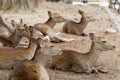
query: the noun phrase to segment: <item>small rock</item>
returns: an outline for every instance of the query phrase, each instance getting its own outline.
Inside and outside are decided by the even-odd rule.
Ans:
[[[118,32],[114,29],[108,29],[104,32],[107,33],[115,33]]]

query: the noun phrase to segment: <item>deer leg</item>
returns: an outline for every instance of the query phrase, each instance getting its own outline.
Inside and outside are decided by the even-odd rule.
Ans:
[[[76,73],[84,73],[89,74],[93,71],[92,70],[89,66],[89,64],[84,64],[74,63],[71,69],[71,71],[75,72]]]
[[[98,72],[107,74],[109,72],[106,70],[101,68],[101,70],[99,67]]]
[[[89,74],[91,73],[93,69],[90,65],[90,63],[86,62],[87,63],[83,64],[82,69],[83,67],[83,72]]]
[[[97,69],[93,67],[92,69],[92,73],[98,73],[98,70]]]
[[[87,70],[83,70],[83,72],[87,73],[85,74],[90,74],[92,72],[92,68],[90,68],[89,65]]]
[[[80,65],[74,64],[71,69],[71,71],[75,72],[76,73],[82,73],[84,71],[78,66]]]

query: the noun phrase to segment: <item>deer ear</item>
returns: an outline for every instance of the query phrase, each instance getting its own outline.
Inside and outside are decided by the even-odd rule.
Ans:
[[[38,38],[37,41],[40,47],[43,47],[43,40],[40,38]]]
[[[52,17],[52,13],[53,12],[49,11],[48,12],[49,17]]]
[[[29,32],[29,28],[28,28],[27,24],[24,24],[24,27],[27,32]]]
[[[20,19],[20,24],[23,24],[23,19]]]
[[[90,39],[93,40],[95,39],[95,37],[94,33],[89,33]]]
[[[16,27],[17,24],[16,23],[14,20],[11,20],[11,23],[13,27]]]

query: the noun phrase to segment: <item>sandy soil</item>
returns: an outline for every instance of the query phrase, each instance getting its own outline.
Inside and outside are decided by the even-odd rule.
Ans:
[[[91,32],[95,32],[97,36],[101,35],[106,37],[110,43],[114,44],[117,48],[115,50],[102,52],[95,66],[97,68],[102,68],[108,71],[108,73],[106,74],[101,73],[95,74],[88,74],[90,75],[85,74],[81,74],[70,72],[66,72],[57,70],[55,71],[51,69],[47,68],[48,72],[50,76],[51,80],[120,80],[120,53],[119,55],[120,49],[120,37],[119,32],[112,34],[106,34],[104,33],[106,29],[111,28],[115,28],[115,26],[106,12],[104,8],[96,6],[75,6],[75,5],[73,6],[69,4],[65,4],[57,3],[58,4],[52,3],[42,3],[41,2],[40,7],[35,13],[30,13],[22,14],[24,13],[18,14],[14,13],[14,14],[9,13],[9,14],[6,13],[2,14],[3,17],[8,19],[9,20],[13,19],[18,22],[22,18],[26,24],[33,25],[36,23],[46,21],[48,17],[47,12],[49,10],[53,12],[57,12],[67,19],[72,19],[72,20],[76,19],[80,20],[80,16],[81,17],[78,13],[79,8],[80,9],[86,12],[88,16],[89,14],[97,20],[93,22],[90,22],[85,30],[86,35],[87,34]],[[71,42],[55,43],[54,44],[55,47],[64,48],[66,48],[67,47],[76,49],[81,52],[86,52],[89,50],[91,42],[89,38],[89,36],[84,37],[73,35],[61,33],[65,36],[70,37],[75,39],[75,40]],[[4,70],[0,70],[0,80],[8,80],[8,76],[10,73],[10,71]],[[60,23],[62,24],[58,24],[54,27],[54,31],[59,32],[61,32],[62,28],[62,27],[64,23]],[[117,17],[120,16],[116,13],[114,13],[116,18],[119,22],[120,24],[120,19]]]

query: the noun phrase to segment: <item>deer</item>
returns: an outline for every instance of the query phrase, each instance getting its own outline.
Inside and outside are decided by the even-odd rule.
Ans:
[[[80,10],[78,10],[78,11],[81,16],[81,21],[77,22],[72,20],[67,20],[65,24],[63,26],[63,32],[65,33],[79,35],[86,36],[88,35],[84,33],[84,30],[89,22],[95,21],[96,20],[89,15],[86,15],[85,12],[84,12]]]
[[[54,42],[59,43],[57,42],[71,41],[75,39],[67,39],[59,35],[61,33],[56,33],[52,31],[52,30],[56,23],[66,22],[65,21],[67,20],[65,19],[57,13],[54,13],[54,14],[50,11],[48,11],[49,19],[44,23],[38,23],[33,26],[34,28],[42,33],[44,34],[42,35],[48,35],[50,38],[51,42]]]
[[[26,59],[28,59],[28,60],[32,58],[34,54],[37,47],[36,41],[37,37],[38,39],[41,35],[40,31],[38,34],[31,26],[29,27],[30,35],[29,44],[27,48],[22,48],[16,47],[18,48],[8,47],[1,47],[0,50],[1,50],[0,55],[1,55],[0,58],[1,62],[0,60],[0,69],[11,69],[18,63]]]
[[[66,21],[66,19],[64,19],[61,15],[57,13],[53,13],[50,11],[48,11],[48,15],[49,17],[47,21],[43,23],[38,23],[34,25],[34,28],[38,30],[44,34],[44,35],[47,34],[47,31],[53,29],[56,23],[61,23]]]
[[[44,66],[47,59],[48,59],[47,56],[51,56],[55,55],[54,52],[50,51],[53,49],[50,49],[54,46],[51,45],[52,47],[47,46],[49,42],[48,41],[50,40],[46,40],[44,39],[38,38],[37,41],[37,45],[38,45],[34,55],[32,59],[30,60],[25,60],[21,62],[16,65],[15,65],[14,69],[10,75],[9,78],[9,80],[49,80],[49,77],[47,72]]]
[[[104,38],[106,37],[95,37],[94,33],[90,33],[89,35],[92,42],[91,45],[90,50],[86,53],[82,53],[76,50],[67,48],[66,49],[62,49],[61,51],[62,53],[58,55],[55,55],[52,59],[51,64],[51,68],[53,69],[57,69],[67,71],[72,71],[78,73],[85,73],[90,74],[92,72],[96,73],[100,72],[100,70],[99,69],[95,69],[94,66],[100,55],[100,54],[102,51],[106,51],[115,49],[115,46],[113,45],[106,41],[108,40]],[[102,72],[102,69],[101,71]]]
[[[28,28],[28,26],[27,25],[22,23],[22,22],[18,24],[17,23],[16,25],[14,20],[11,20],[11,23],[8,22],[2,19],[2,17],[0,17],[0,36],[1,48],[2,46],[7,47],[17,47],[17,46],[19,43],[22,37],[27,37],[29,40],[30,34]]]

